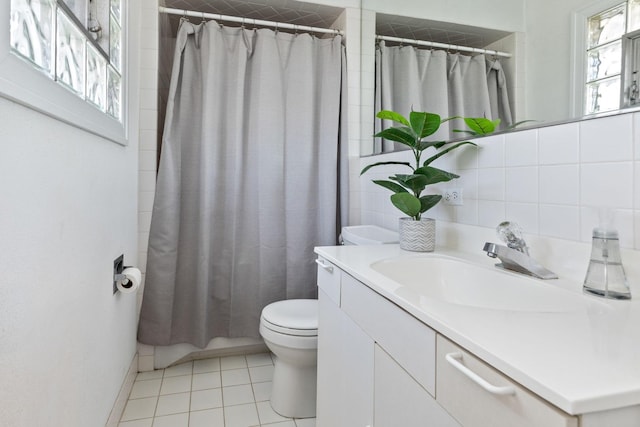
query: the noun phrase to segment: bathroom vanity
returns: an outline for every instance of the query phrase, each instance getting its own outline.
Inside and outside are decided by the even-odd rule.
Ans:
[[[490,259],[478,255],[441,250],[426,255],[401,251],[397,245],[317,247],[319,303],[317,427],[390,427],[435,426],[516,427],[520,426],[569,427],[640,426],[640,305],[632,301],[610,301],[582,294],[580,284],[569,280],[543,281],[496,269]]]

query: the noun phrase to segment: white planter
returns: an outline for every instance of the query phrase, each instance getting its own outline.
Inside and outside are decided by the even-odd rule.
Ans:
[[[422,218],[419,222],[409,217],[404,217],[399,219],[399,227],[400,247],[404,250],[422,252],[430,252],[434,251],[436,238],[435,219],[429,218]]]

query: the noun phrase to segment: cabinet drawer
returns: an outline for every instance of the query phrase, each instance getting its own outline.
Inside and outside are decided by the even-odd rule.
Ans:
[[[343,272],[341,288],[341,298],[342,309],[352,319],[426,390],[435,397],[435,353],[436,335],[433,330],[397,306],[347,274]]]
[[[317,286],[338,306],[340,306],[340,298],[341,290],[340,292],[341,277],[342,273],[340,269],[335,266],[324,258],[319,255],[316,260],[317,266]]]
[[[437,375],[436,400],[465,427],[540,427],[577,427],[578,419],[567,414],[545,401],[450,341],[439,335],[437,339]],[[477,381],[486,381],[485,385],[490,391],[486,389],[469,377],[474,374],[479,377]],[[467,375],[462,371],[468,368]],[[456,363],[463,367],[455,367]]]

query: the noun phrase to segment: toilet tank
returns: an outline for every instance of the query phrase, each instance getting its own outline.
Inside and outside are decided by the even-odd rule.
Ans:
[[[360,225],[356,226],[346,226],[342,228],[342,243],[345,245],[361,245],[384,244],[389,244],[398,243],[399,241],[397,232],[374,225]]]

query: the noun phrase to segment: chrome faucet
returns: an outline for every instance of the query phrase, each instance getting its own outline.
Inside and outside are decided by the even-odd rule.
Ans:
[[[486,242],[483,249],[490,258],[499,258],[502,262],[496,265],[496,267],[502,268],[533,276],[542,279],[558,279],[556,274],[543,267],[530,257],[527,244],[522,236],[521,228],[516,223],[505,221],[498,225],[496,229],[498,235],[507,245],[507,246]]]

